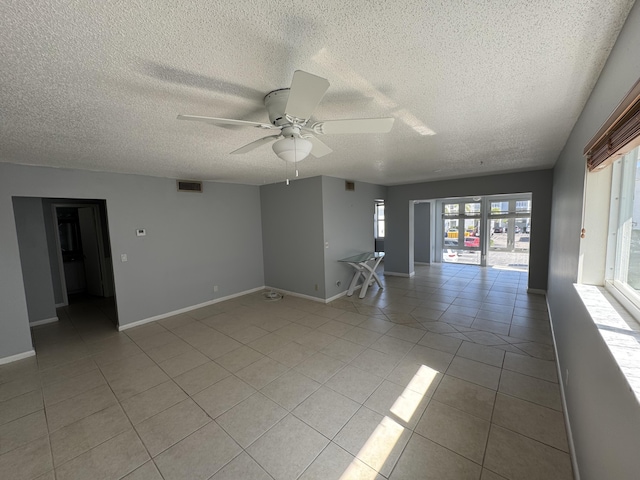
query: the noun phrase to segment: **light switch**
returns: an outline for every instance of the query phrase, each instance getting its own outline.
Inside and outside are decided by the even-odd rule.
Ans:
[[[121,262],[127,262],[128,260],[127,254],[121,254]]]

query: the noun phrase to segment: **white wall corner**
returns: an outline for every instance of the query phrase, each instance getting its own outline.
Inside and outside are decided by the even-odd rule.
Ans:
[[[324,300],[324,302],[328,304],[329,303],[338,299],[344,296],[346,296],[347,292],[347,290],[344,291],[338,294]],[[360,287],[356,287],[356,291],[358,288]],[[354,292],[355,294],[355,289]]]

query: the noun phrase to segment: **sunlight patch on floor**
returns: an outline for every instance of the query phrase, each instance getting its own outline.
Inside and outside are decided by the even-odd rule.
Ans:
[[[341,476],[339,480],[373,480],[382,469],[394,450],[398,441],[406,429],[390,416],[385,416],[368,438],[354,459]],[[425,365],[421,365],[402,393],[395,401],[390,409],[392,415],[405,422],[409,422],[412,418],[434,380],[439,372]],[[375,470],[375,472],[362,468],[362,462]]]
[[[429,389],[438,372],[425,365],[421,365],[417,372],[407,386],[401,395],[397,399],[389,411],[405,422],[409,422],[413,416],[417,408],[423,400],[426,393]]]

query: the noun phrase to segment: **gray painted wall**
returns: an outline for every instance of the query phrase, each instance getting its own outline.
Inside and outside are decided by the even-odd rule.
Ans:
[[[304,179],[291,181],[288,186],[284,183],[265,185],[260,187],[260,193],[262,217],[262,235],[265,285],[276,288],[324,299],[325,295],[322,184],[322,177]]]
[[[23,166],[0,163],[0,246],[0,358],[31,350],[31,341],[11,196],[106,199],[111,245],[116,260],[113,264],[119,322],[123,325],[264,285],[259,187],[205,182],[203,194],[177,192],[175,180],[142,176]],[[147,237],[135,237],[136,228],[147,228]],[[127,253],[129,261],[125,264],[119,261],[121,253]],[[219,291],[214,294],[213,285],[219,285]]]
[[[585,168],[584,147],[640,76],[640,56],[637,49],[640,44],[640,4],[635,4],[595,87],[555,167],[554,175],[548,298],[571,427],[581,479],[625,479],[638,478],[640,463],[638,448],[640,444],[640,406],[589,317],[573,286],[577,279]],[[566,381],[567,369],[570,380]]]
[[[331,177],[315,177],[293,181],[288,186],[283,183],[260,186],[265,274],[265,284],[272,287],[322,299],[330,298],[347,290],[354,270],[347,265],[339,263],[339,259],[374,249],[373,227],[374,199],[385,198],[386,188],[366,183],[355,182],[355,191],[345,191],[345,180]]]
[[[322,177],[322,197],[323,207],[324,241],[329,243],[329,247],[324,249],[324,267],[326,282],[325,290],[327,299],[345,291],[348,287],[354,272],[353,268],[346,264],[338,262],[338,260],[360,253],[374,250],[374,222],[375,200],[386,198],[386,187],[360,182],[355,182],[355,191],[345,191],[345,180],[332,177]],[[342,285],[337,286],[338,280]]]
[[[430,263],[431,260],[430,255],[430,223],[431,219],[430,214],[431,207],[430,203],[420,203],[414,205],[414,261],[422,263]]]
[[[51,280],[49,256],[41,200],[36,198],[13,197],[13,205],[16,233],[18,239],[20,260],[24,286],[24,295],[27,303],[28,319],[30,323],[56,318],[56,314],[53,288]]]
[[[385,271],[407,274],[413,273],[414,252],[413,245],[414,237],[412,219],[414,211],[412,200],[470,196],[482,196],[498,194],[532,193],[533,203],[531,221],[535,228],[531,232],[529,280],[529,288],[546,290],[547,286],[551,200],[553,170],[533,171],[423,183],[388,187],[387,201],[385,205],[386,229],[385,250]]]

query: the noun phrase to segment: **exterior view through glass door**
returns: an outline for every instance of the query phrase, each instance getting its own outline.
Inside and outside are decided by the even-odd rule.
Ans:
[[[440,239],[441,261],[508,268],[527,271],[529,261],[529,243],[531,227],[531,211],[532,205],[531,194],[520,194],[516,195],[499,195],[484,197],[445,199],[438,201],[442,220],[439,226],[441,232]]]
[[[489,209],[487,223],[487,228],[489,235],[489,239],[486,258],[486,265],[491,266],[501,265],[521,270],[528,271],[531,223],[531,207],[532,203],[530,194],[525,196],[511,197],[488,198]]]
[[[482,260],[481,249],[482,240],[481,233],[481,201],[474,199],[456,199],[451,201],[447,200],[442,202],[442,230],[444,235],[442,247],[442,262],[454,262],[480,265]]]

